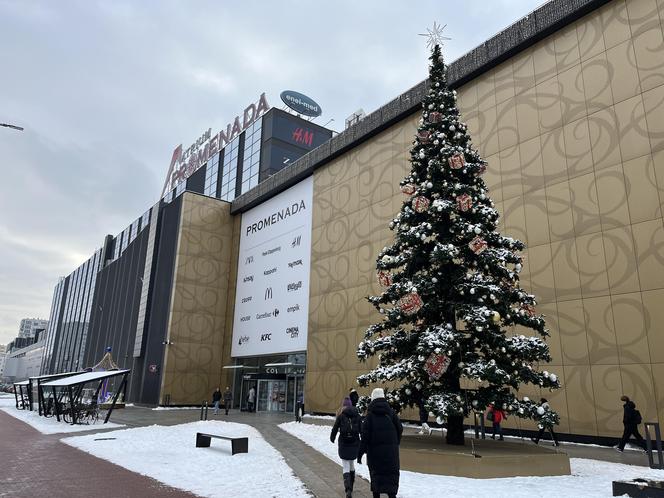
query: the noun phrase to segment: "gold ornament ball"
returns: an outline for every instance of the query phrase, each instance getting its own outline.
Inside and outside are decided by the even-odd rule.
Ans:
[[[493,321],[494,323],[498,323],[500,321],[501,317],[500,313],[496,312],[494,312],[493,315]]]

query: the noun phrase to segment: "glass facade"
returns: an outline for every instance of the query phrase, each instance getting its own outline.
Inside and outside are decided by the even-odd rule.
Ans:
[[[83,368],[82,362],[88,330],[95,284],[97,273],[101,268],[102,252],[99,248],[93,256],[80,266],[68,277],[69,284],[64,301],[64,312],[61,322],[59,337],[53,339],[57,341],[57,348],[47,346],[47,354],[50,358],[50,371],[45,373],[53,373],[77,370]]]
[[[204,190],[204,195],[212,197],[216,197],[217,189],[218,178],[219,162],[220,154],[216,154],[207,162],[205,183]]]
[[[258,184],[260,164],[261,132],[262,132],[262,119],[255,122],[246,129],[244,140],[244,147],[243,156],[241,194],[243,194]]]
[[[55,345],[56,345],[61,323],[60,319],[60,312],[62,304],[62,299],[67,287],[68,281],[66,277],[61,277],[55,287],[53,297],[49,318],[49,324],[47,329],[46,342],[40,372],[42,374],[50,373],[50,365]]]
[[[239,148],[240,137],[239,136],[232,140],[230,144],[225,147],[223,151],[224,156],[223,163],[223,173],[221,183],[220,195],[219,198],[228,201],[232,201],[235,197]]]

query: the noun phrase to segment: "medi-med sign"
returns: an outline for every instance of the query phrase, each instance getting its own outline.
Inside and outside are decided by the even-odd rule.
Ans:
[[[270,107],[263,92],[256,103],[252,103],[246,108],[241,116],[236,116],[233,122],[228,124],[225,130],[220,131],[212,137],[210,129],[203,133],[191,146],[183,150],[181,143],[174,150],[162,192],[162,196],[187,178],[214,155],[222,149],[257,119],[267,112]]]
[[[300,351],[306,350],[307,338],[312,220],[313,177],[310,177],[242,215],[241,232],[233,330],[232,357],[240,357]]]

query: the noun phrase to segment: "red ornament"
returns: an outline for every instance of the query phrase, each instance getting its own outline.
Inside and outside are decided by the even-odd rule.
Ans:
[[[485,240],[478,236],[473,239],[472,239],[468,245],[469,247],[475,254],[479,254],[483,252],[483,251],[487,249],[487,244]]]
[[[430,200],[427,198],[423,196],[419,196],[415,198],[414,198],[412,202],[412,206],[415,211],[419,213],[423,213],[424,212],[428,209],[430,204]]]
[[[462,212],[466,212],[471,209],[472,205],[472,199],[469,194],[464,194],[462,195],[456,197],[456,198],[458,209],[458,210]]]
[[[439,112],[435,111],[428,114],[428,121],[431,123],[438,123],[443,120],[442,119],[443,115]]]
[[[526,304],[522,306],[522,308],[528,316],[532,317],[535,316],[536,312],[535,307],[529,304]]]
[[[432,380],[438,380],[447,370],[451,362],[450,358],[444,355],[440,354],[432,353],[426,361],[424,368],[429,375]]]
[[[405,184],[400,187],[400,188],[402,192],[403,193],[407,195],[411,195],[415,193],[416,189],[415,185],[411,184]]]
[[[418,132],[417,137],[420,143],[422,144],[426,144],[430,143],[431,139],[431,133],[427,131],[422,131]]]
[[[392,276],[390,272],[384,271],[380,270],[382,271],[378,271],[377,275],[379,284],[383,287],[389,287],[392,283]]]
[[[407,315],[412,315],[418,312],[423,306],[423,302],[420,296],[415,291],[404,296],[399,300],[398,305],[402,312]]]
[[[448,158],[448,163],[451,169],[460,169],[464,167],[465,165],[465,159],[463,155],[459,153],[458,153]]]

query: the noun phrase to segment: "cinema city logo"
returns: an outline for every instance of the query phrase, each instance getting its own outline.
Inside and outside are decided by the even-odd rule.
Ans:
[[[206,131],[190,146],[184,151],[181,144],[176,147],[173,153],[161,196],[174,188],[204,164],[259,118],[268,111],[270,107],[263,92],[256,103],[252,103],[245,109],[241,120],[240,116],[236,116],[233,122],[228,124],[225,130],[220,131],[212,137],[211,128]]]
[[[291,327],[286,328],[286,334],[291,336],[290,337],[290,338],[294,338],[298,337],[299,333],[299,327],[295,326]]]

